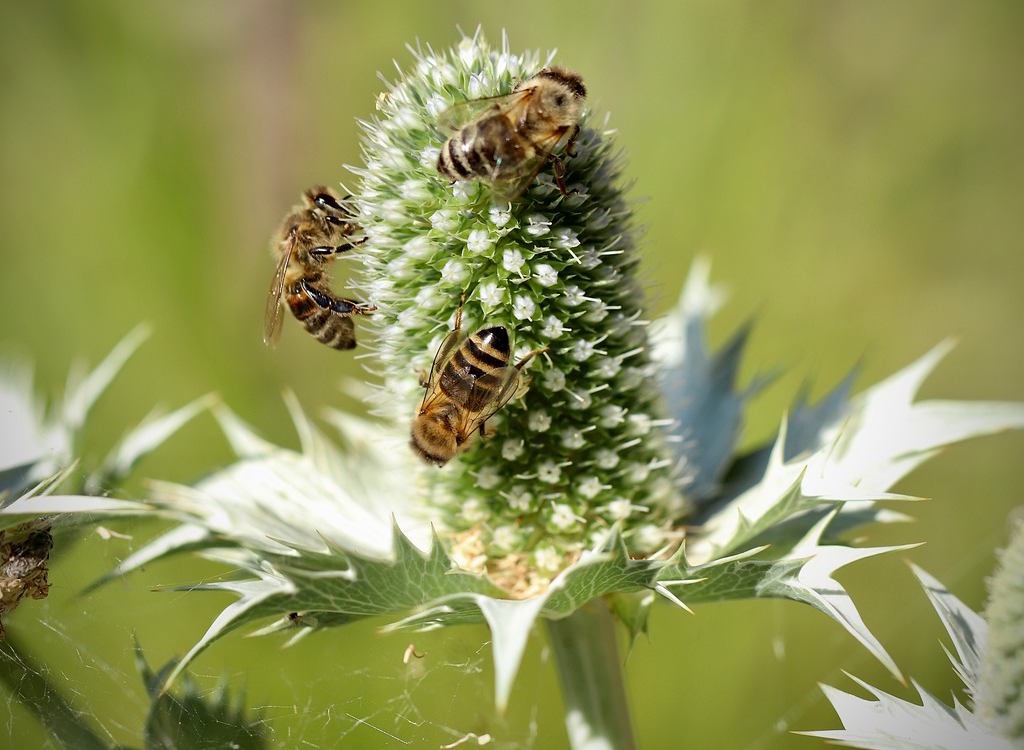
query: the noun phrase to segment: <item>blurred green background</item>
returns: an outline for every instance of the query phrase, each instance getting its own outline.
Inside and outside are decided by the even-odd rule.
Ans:
[[[132,325],[147,319],[156,331],[96,410],[85,456],[95,458],[157,402],[173,407],[213,390],[273,440],[295,444],[279,393],[292,387],[306,406],[353,406],[336,386],[359,369],[353,358],[319,347],[289,321],[280,348],[270,352],[260,342],[262,308],[272,269],[267,239],[304,187],[347,179],[342,164],[359,162],[357,117],[369,116],[383,75],[410,61],[404,45],[417,39],[444,48],[480,24],[493,41],[507,28],[513,49],[558,47],[559,61],[583,73],[595,109],[612,111],[647,229],[644,264],[655,314],[673,304],[694,253],[711,255],[714,278],[731,286],[731,303],[713,322],[716,343],[749,316],[757,319],[744,373],[783,367],[783,377],[754,404],[743,440],[749,445],[769,437],[801,383],[811,378],[818,394],[863,358],[861,386],[888,375],[952,333],[961,343],[926,386],[926,397],[1023,400],[1024,184],[1022,4],[1010,2],[559,3],[89,2],[5,3],[0,11],[0,321],[0,351],[33,358],[43,391],[57,392],[74,355],[96,362]],[[285,652],[274,639],[225,639],[195,664],[204,685],[225,673],[261,708],[280,747],[437,747],[471,730],[526,747],[555,748],[565,742],[557,688],[540,633],[532,641],[508,717],[492,716],[490,663],[482,627],[451,630],[414,639],[427,657],[410,671],[400,661],[408,636],[378,636],[371,621],[314,637]],[[637,643],[627,664],[640,747],[807,748],[821,744],[785,731],[837,726],[816,685],[819,680],[848,687],[843,668],[907,698],[909,694],[836,625],[804,606],[778,601],[701,607],[694,618],[662,607],[655,615],[651,640]],[[146,703],[129,654],[133,630],[156,663],[184,652],[228,597],[150,592],[153,585],[193,581],[218,572],[196,560],[159,565],[85,598],[75,594],[134,547],[92,534],[55,563],[49,600],[25,603],[10,627],[51,670],[50,676],[117,741],[136,742]],[[1006,435],[954,447],[898,487],[934,500],[913,506],[916,524],[870,531],[871,543],[929,542],[908,554],[976,608],[1020,491],[1022,435]],[[841,574],[869,624],[905,671],[940,696],[959,686],[937,643],[941,629],[906,567],[894,556],[874,559]],[[190,481],[228,458],[212,420],[203,417],[142,466],[140,475]],[[50,747],[31,717],[5,699],[10,715],[0,733],[18,747]],[[144,540],[154,526],[122,528]]]

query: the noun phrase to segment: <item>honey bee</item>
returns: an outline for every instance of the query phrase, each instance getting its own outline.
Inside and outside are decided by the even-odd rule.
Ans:
[[[335,255],[349,251],[366,240],[349,240],[350,236],[358,230],[351,213],[333,191],[327,187],[317,186],[303,193],[304,203],[294,208],[284,220],[276,236],[274,251],[279,257],[268,294],[265,311],[264,342],[273,346],[279,337],[283,316],[283,302],[287,303],[296,319],[302,322],[308,332],[326,345],[341,350],[356,347],[355,328],[351,315],[374,312],[374,307],[334,296],[326,277],[329,266]]]
[[[543,69],[528,79],[519,83],[511,94],[483,98],[457,104],[440,114],[439,123],[443,129],[459,128],[442,146],[437,163],[438,171],[456,181],[482,178],[496,185],[496,193],[511,200],[519,196],[548,161],[552,162],[556,181],[562,193],[567,194],[564,182],[564,163],[552,152],[567,134],[565,153],[571,157],[580,129],[579,122],[586,95],[586,89],[580,76],[563,68],[552,67]]]
[[[508,330],[503,326],[483,327],[461,340],[462,307],[456,314],[455,324],[436,352],[429,377],[420,381],[427,391],[412,422],[411,447],[425,462],[440,466],[469,446],[470,440],[478,430],[485,438],[485,423],[515,395],[520,388],[522,367],[547,348],[532,350],[513,366],[508,365],[511,354]]]

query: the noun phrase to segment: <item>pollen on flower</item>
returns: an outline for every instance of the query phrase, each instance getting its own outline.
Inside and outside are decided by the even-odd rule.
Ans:
[[[456,534],[453,540],[449,554],[454,564],[464,570],[476,573],[482,573],[486,571],[487,558],[485,552],[485,546],[480,529],[477,526],[466,531]]]

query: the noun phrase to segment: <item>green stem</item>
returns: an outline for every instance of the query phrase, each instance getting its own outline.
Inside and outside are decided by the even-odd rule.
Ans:
[[[614,619],[604,599],[595,599],[565,619],[548,621],[549,642],[554,653],[565,706],[565,719],[571,747],[575,750],[635,750],[635,745],[625,691]]]

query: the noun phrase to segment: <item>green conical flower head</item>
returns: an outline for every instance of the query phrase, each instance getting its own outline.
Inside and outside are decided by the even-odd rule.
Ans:
[[[985,615],[988,626],[988,637],[980,671],[975,699],[978,713],[998,724],[1006,736],[1024,740],[1024,521],[1019,521],[1009,544],[1001,553],[999,566],[989,582],[990,596]]]
[[[637,552],[651,552],[666,542],[667,518],[678,515],[680,502],[673,490],[653,366],[648,356],[643,290],[637,280],[636,225],[619,183],[619,160],[609,131],[585,113],[574,156],[565,157],[567,194],[561,193],[547,166],[514,201],[503,200],[487,181],[452,182],[436,170],[439,151],[450,134],[439,127],[439,116],[458,102],[508,93],[544,66],[538,54],[516,55],[491,49],[478,35],[447,54],[416,51],[416,65],[378,98],[379,117],[364,124],[365,167],[357,193],[360,221],[369,239],[359,251],[364,264],[358,287],[379,310],[372,318],[383,387],[375,403],[406,430],[423,396],[419,374],[427,372],[464,296],[463,335],[485,326],[506,326],[511,336],[514,359],[535,348],[548,348],[525,371],[529,392],[505,406],[488,425],[494,433],[440,469],[424,465],[419,476],[456,539],[455,552],[464,565],[483,567],[515,584],[548,579],[619,521],[628,545]]]

